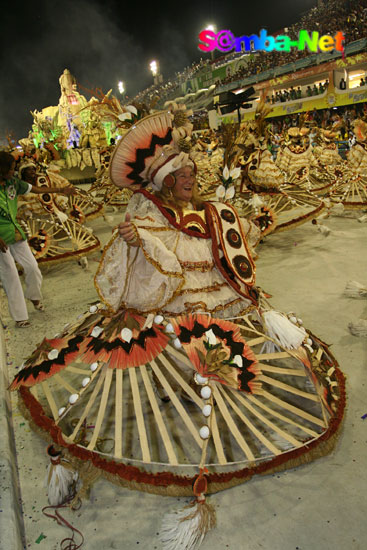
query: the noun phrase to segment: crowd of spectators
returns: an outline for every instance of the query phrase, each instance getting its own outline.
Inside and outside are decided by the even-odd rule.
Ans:
[[[347,1],[343,0],[330,0],[324,2],[322,6],[313,8],[302,17],[300,21],[288,28],[276,33],[277,35],[282,34],[287,34],[293,40],[297,40],[299,31],[305,29],[311,31],[318,31],[320,36],[327,34],[333,36],[340,30],[344,31],[345,39],[344,45],[367,36],[367,0],[361,0]],[[247,60],[246,66],[241,66],[237,72],[227,76],[219,82],[221,85],[240,80],[243,78],[255,75],[265,71],[297,60],[311,55],[308,49],[301,51],[293,49],[289,52],[258,52],[244,58],[244,64]]]
[[[179,90],[180,85],[188,81],[199,71],[206,67],[210,61],[201,59],[199,62],[193,63],[182,71],[175,74],[173,78],[161,83],[152,85],[148,88],[136,95],[133,102],[151,104],[155,98],[167,98],[172,95],[174,95],[174,92]]]
[[[342,79],[340,80],[338,86],[340,90],[344,90],[347,89],[347,83],[344,78],[340,78]],[[363,78],[361,78],[359,83],[359,87],[363,87],[366,86],[367,82],[367,79]]]
[[[300,86],[296,88],[292,86],[289,89],[279,90],[275,92],[270,96],[267,97],[267,102],[273,104],[280,102],[285,102],[302,98],[320,95],[326,91],[329,84],[328,80],[323,81],[325,82],[320,82],[317,87],[315,83],[312,87],[309,84],[304,91]]]
[[[367,36],[367,0],[325,0],[321,6],[314,7],[302,16],[299,21],[288,28],[278,31],[275,35],[286,34],[293,40],[297,40],[299,31],[305,29],[311,32],[317,30],[320,36],[325,35],[334,36],[338,31],[343,30],[345,37],[344,45]],[[233,59],[243,54],[232,52],[227,55],[215,61],[207,59],[197,62],[177,73],[166,82],[154,85],[139,93],[133,100],[137,102],[151,103],[154,98],[166,99],[173,97],[175,92],[179,92],[181,84],[193,78],[203,71],[209,68],[212,70],[226,64]],[[224,79],[216,81],[217,85],[227,84],[277,67],[311,55],[307,47],[302,51],[292,48],[290,52],[258,52],[244,56],[243,64],[234,74],[228,74]],[[306,96],[315,95],[315,90],[311,88],[311,92],[306,90]]]

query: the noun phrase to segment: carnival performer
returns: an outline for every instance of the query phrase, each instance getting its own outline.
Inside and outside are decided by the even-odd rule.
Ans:
[[[363,118],[359,118],[352,122],[353,127],[353,131],[356,137],[355,143],[347,154],[347,160],[349,168],[365,179],[367,176],[367,122]]]
[[[26,194],[30,192],[38,194],[45,193],[61,193],[67,195],[74,195],[77,191],[72,187],[62,189],[54,188],[41,188],[21,180],[14,175],[16,161],[13,156],[5,151],[0,151],[0,158],[0,278],[8,298],[9,311],[16,323],[16,327],[21,328],[30,326],[25,298],[31,301],[36,310],[43,311],[44,307],[41,293],[42,275],[35,259],[27,243],[25,234],[17,220],[18,196]],[[24,294],[15,261],[24,268],[26,288]]]
[[[313,155],[313,151],[311,143],[308,137],[310,130],[309,128],[303,126],[301,121],[299,127],[292,127],[288,129],[286,138],[282,146],[279,150],[276,160],[276,164],[285,175],[288,180],[298,171],[303,168],[309,169],[310,167],[318,165]]]
[[[215,511],[206,501],[205,496],[249,479],[253,475],[308,461],[328,451],[338,431],[344,407],[343,378],[326,345],[303,328],[300,319],[273,311],[262,291],[255,286],[255,267],[250,248],[258,239],[258,228],[240,218],[235,208],[223,202],[202,202],[195,192],[195,164],[189,154],[191,126],[184,109],[172,104],[167,110],[149,115],[134,124],[117,145],[111,161],[110,174],[113,184],[135,190],[126,213],[106,247],[95,277],[95,285],[101,301],[52,339],[44,339],[14,378],[10,389],[19,391],[21,410],[63,453],[80,474],[83,484],[76,498],[83,497],[93,480],[101,474],[121,485],[161,495],[196,496],[192,506],[164,522],[162,533],[164,550],[194,550],[215,523]],[[167,399],[157,391],[157,380]]]
[[[96,279],[97,284],[104,288],[103,278],[104,266],[110,270],[114,258],[126,258],[126,273],[121,271],[121,278],[126,284],[121,288],[120,303],[143,312],[163,312],[173,314],[200,311],[210,312],[220,317],[229,317],[239,315],[253,308],[256,301],[250,286],[240,296],[230,284],[230,267],[226,266],[224,255],[218,269],[213,258],[213,245],[207,220],[209,203],[205,205],[195,198],[195,175],[193,163],[185,154],[178,164],[179,168],[173,170],[164,179],[155,193],[137,192],[128,205],[125,221],[120,223],[118,233],[123,239],[117,239],[106,254]],[[237,232],[233,232],[233,239],[241,239],[247,255],[242,258],[243,264],[242,269],[251,272],[251,288],[253,283],[255,267],[249,249],[258,242],[260,235],[258,227],[244,219],[238,219]],[[228,216],[233,217],[237,214],[227,209]],[[157,172],[155,181],[161,180]]]

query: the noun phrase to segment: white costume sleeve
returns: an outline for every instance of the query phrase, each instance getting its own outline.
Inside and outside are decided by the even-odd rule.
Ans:
[[[152,202],[139,195],[135,195],[130,202],[128,210],[139,235],[139,247],[130,246],[116,233],[106,247],[95,278],[95,284],[102,301],[116,312],[120,307],[133,308],[141,312],[159,311],[171,300],[175,293],[183,284],[184,278],[180,264],[175,253],[170,250],[169,244],[174,242],[177,232],[174,228],[170,227],[164,217]],[[164,233],[164,239],[160,238]]]

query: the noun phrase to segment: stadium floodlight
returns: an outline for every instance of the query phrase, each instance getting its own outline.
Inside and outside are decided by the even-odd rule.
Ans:
[[[123,94],[125,92],[124,83],[121,81],[119,81],[118,84],[118,88],[120,93]]]
[[[216,30],[216,25],[212,24],[208,24],[207,26],[206,24],[205,30],[209,30],[213,32],[214,33],[216,33],[217,29]],[[210,56],[211,56],[211,60],[214,61],[214,50],[212,50]]]
[[[158,62],[153,60],[150,64],[150,68],[153,75],[154,76],[156,76],[158,73]]]

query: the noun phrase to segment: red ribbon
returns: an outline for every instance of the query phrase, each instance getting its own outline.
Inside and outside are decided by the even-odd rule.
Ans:
[[[47,506],[42,509],[42,513],[46,516],[50,518],[55,519],[58,524],[59,525],[67,527],[72,530],[72,536],[64,538],[60,543],[61,550],[77,550],[83,546],[84,542],[84,538],[83,534],[70,523],[60,514],[58,510],[62,508],[67,508],[74,496],[73,494],[65,503],[55,506]],[[76,532],[81,536],[81,541],[78,545],[74,538]],[[53,509],[55,511],[55,515],[45,512],[49,509]]]

